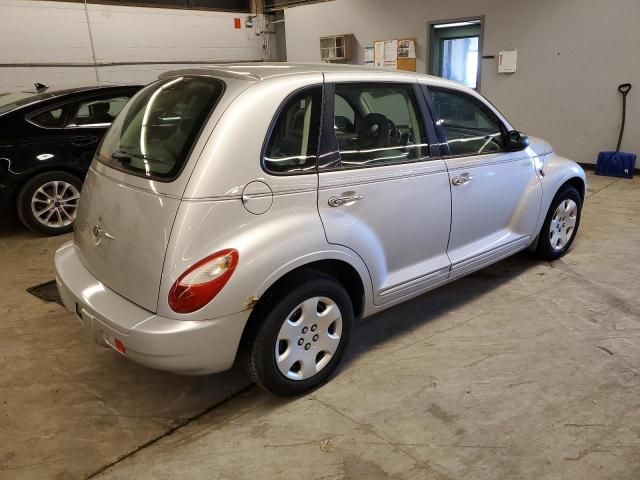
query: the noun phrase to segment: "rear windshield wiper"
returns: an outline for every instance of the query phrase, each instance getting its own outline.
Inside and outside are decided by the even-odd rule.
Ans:
[[[152,160],[151,158],[143,154],[136,153],[132,153],[121,151],[115,151],[111,157],[116,160],[123,162],[130,162],[132,158],[135,158],[148,160]]]
[[[134,155],[124,152],[116,151],[118,152],[114,152],[111,156],[111,158],[117,161],[119,161],[123,163],[129,163]]]

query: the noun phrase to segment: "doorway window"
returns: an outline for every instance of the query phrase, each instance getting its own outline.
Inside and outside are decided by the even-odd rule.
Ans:
[[[430,43],[430,54],[429,73],[460,83],[470,88],[479,89],[479,79],[481,51],[482,19],[470,19],[472,20],[431,23],[429,35]]]
[[[443,39],[441,48],[442,54],[441,77],[461,83],[468,87],[476,89],[477,84],[479,36],[458,38]]]

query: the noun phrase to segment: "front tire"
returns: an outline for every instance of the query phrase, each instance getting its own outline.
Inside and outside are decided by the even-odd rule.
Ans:
[[[348,343],[353,323],[353,307],[348,293],[334,278],[319,272],[309,272],[289,279],[266,298],[263,304],[257,306],[251,328],[246,334],[241,346],[240,356],[246,372],[253,381],[268,392],[283,396],[293,396],[309,392],[326,382],[337,366]]]
[[[30,179],[22,188],[17,199],[17,211],[20,221],[27,227],[36,232],[48,235],[57,235],[69,232],[73,229],[73,222],[75,221],[82,182],[78,177],[63,171],[54,171],[40,174]]]
[[[565,185],[559,190],[551,204],[546,218],[539,236],[536,254],[541,258],[547,260],[555,260],[562,257],[569,251],[578,231],[581,216],[582,204],[582,199],[576,188],[570,185]]]

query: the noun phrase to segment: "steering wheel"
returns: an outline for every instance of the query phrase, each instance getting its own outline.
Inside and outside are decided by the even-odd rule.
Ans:
[[[399,139],[399,132],[395,124],[382,114],[374,113],[370,113],[364,117],[359,127],[357,135],[357,143],[360,148],[383,147],[397,144]]]

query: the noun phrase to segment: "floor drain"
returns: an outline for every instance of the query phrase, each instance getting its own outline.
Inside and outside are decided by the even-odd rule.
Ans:
[[[63,303],[59,295],[55,279],[47,282],[30,287],[26,291],[31,294],[42,300],[49,302],[53,302],[57,303],[63,307]]]

